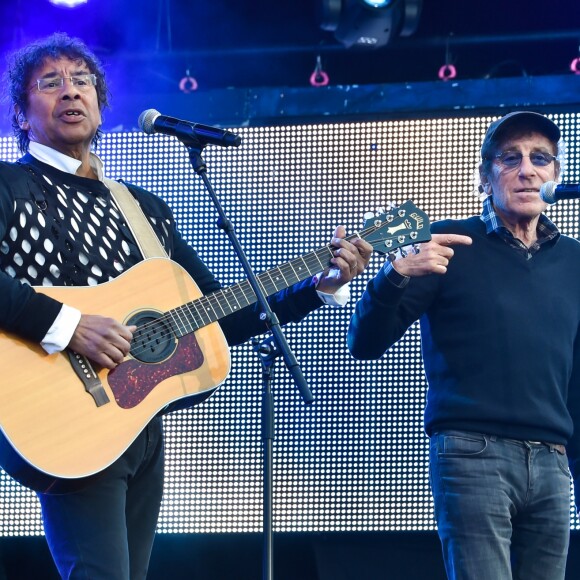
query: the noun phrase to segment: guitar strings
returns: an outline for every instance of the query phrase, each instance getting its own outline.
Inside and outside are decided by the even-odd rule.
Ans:
[[[136,337],[140,347],[135,347],[130,350],[135,357],[156,345],[161,340],[171,339],[188,334],[206,325],[256,302],[257,297],[249,281],[247,280],[233,286],[225,288],[168,311],[157,318],[140,326],[138,330],[141,335],[149,333],[148,341],[143,341],[141,337]],[[257,276],[257,280],[265,294],[268,296],[283,288],[305,279],[310,275],[327,267],[318,256],[327,253],[332,257],[331,246],[327,246],[309,255],[292,261]]]
[[[143,342],[134,336],[133,341],[137,341],[138,345],[131,349],[131,354],[137,358],[145,352],[155,347],[159,342],[167,339],[174,340],[182,336],[189,334],[242,308],[256,302],[256,296],[248,279],[237,284],[217,291],[177,307],[162,314],[157,318],[138,327],[137,332],[141,335],[149,333],[148,341]],[[322,248],[307,255],[290,261],[269,271],[263,272],[257,276],[258,283],[262,286],[262,290],[269,296],[277,291],[290,286],[287,282],[281,269],[290,267],[297,279],[295,283],[305,279],[317,271],[326,267],[317,255],[327,253],[332,257],[334,247],[329,244]],[[291,264],[301,262],[307,266],[306,259],[316,257],[318,264],[303,277],[299,277]],[[374,225],[360,232],[356,232],[345,238],[348,242],[359,237],[363,239],[375,231],[383,227],[385,223]],[[280,288],[276,288],[271,272],[279,271],[286,284]],[[274,289],[270,294],[265,287],[262,278],[270,277],[270,282]],[[232,308],[225,293],[234,294],[234,298],[239,308]],[[242,306],[235,294],[236,289],[240,289],[246,303]],[[213,297],[222,311],[222,316],[218,314],[210,302]],[[196,326],[182,322],[180,312],[184,316],[186,321],[193,319]],[[386,237],[381,241],[386,242],[398,238],[400,234]],[[198,309],[196,303],[201,304],[207,302],[209,307]],[[174,330],[170,330],[168,334],[165,329],[175,327],[177,331],[182,330],[187,331],[179,334]],[[249,287],[250,299],[246,296],[243,286]],[[223,303],[229,305],[229,313],[223,308]],[[207,314],[208,321],[204,322],[202,312]],[[209,316],[209,312],[213,313],[214,317]]]

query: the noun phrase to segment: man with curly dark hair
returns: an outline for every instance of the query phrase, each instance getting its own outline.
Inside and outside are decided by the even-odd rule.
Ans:
[[[17,163],[0,163],[0,330],[40,345],[48,354],[68,349],[106,369],[114,369],[127,359],[136,327],[64,304],[33,286],[90,286],[107,282],[141,262],[144,256],[104,178],[104,165],[91,149],[99,137],[103,109],[108,103],[107,88],[101,64],[82,42],[62,34],[56,34],[23,48],[10,57],[7,75],[15,133],[24,155]],[[133,580],[146,578],[163,488],[163,441],[161,416],[153,418],[121,456],[78,490],[60,494],[52,493],[56,487],[40,489],[39,495],[46,537],[55,562],[62,577],[98,580]],[[281,323],[297,321],[325,303],[339,302],[344,285],[366,268],[373,248],[362,240],[347,242],[343,228],[339,226],[331,243],[334,250],[329,266],[318,276],[310,277],[268,298]],[[179,235],[172,212],[163,201],[145,190],[127,185],[168,256],[186,270],[204,294],[220,290],[220,285],[192,248]],[[222,319],[220,325],[229,344],[238,344],[266,330],[259,308],[251,304]]]
[[[62,33],[56,33],[44,41],[32,43],[17,53],[11,54],[5,78],[8,94],[13,110],[11,119],[13,129],[21,151],[27,151],[29,142],[28,129],[21,127],[21,120],[26,117],[29,90],[28,81],[31,77],[39,62],[48,59],[58,60],[64,57],[72,62],[84,63],[88,72],[95,77],[95,85],[100,112],[109,106],[109,94],[104,71],[100,63],[90,50],[81,42]],[[96,145],[102,134],[98,127],[92,143]]]

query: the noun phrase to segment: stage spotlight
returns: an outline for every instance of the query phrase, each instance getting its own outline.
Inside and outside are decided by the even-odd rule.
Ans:
[[[83,4],[86,4],[88,0],[49,0],[50,3],[57,6],[60,6],[68,8],[74,8]]]
[[[321,0],[321,28],[334,32],[334,37],[348,48],[352,47],[377,48],[387,45],[394,37],[411,35],[416,31],[422,7],[422,0]]]
[[[387,6],[393,3],[393,0],[364,0],[365,3],[373,7],[379,8]]]

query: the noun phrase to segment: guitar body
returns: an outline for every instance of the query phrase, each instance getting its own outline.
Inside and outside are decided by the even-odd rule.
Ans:
[[[144,362],[130,355],[115,370],[95,369],[109,401],[98,406],[73,369],[66,353],[49,355],[39,346],[0,331],[0,354],[6,374],[0,392],[0,464],[14,478],[38,491],[66,491],[107,467],[123,453],[151,419],[170,403],[198,395],[202,401],[228,376],[230,365],[229,348],[218,323],[214,322],[178,339],[162,353],[162,360]],[[142,315],[146,323],[151,317],[199,298],[201,291],[184,269],[169,259],[153,258],[140,263],[110,282],[94,287],[44,287],[36,289],[85,313],[96,313],[129,323]]]

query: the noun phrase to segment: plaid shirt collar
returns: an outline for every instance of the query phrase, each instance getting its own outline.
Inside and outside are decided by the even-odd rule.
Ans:
[[[559,230],[553,222],[543,214],[540,215],[537,228],[538,240],[531,248],[527,248],[521,241],[514,237],[510,231],[505,227],[496,213],[493,207],[492,196],[487,196],[484,201],[482,211],[480,218],[484,223],[486,227],[486,232],[488,235],[494,232],[510,245],[519,249],[524,249],[533,253],[538,250],[540,246],[549,241],[557,239],[560,235]]]

